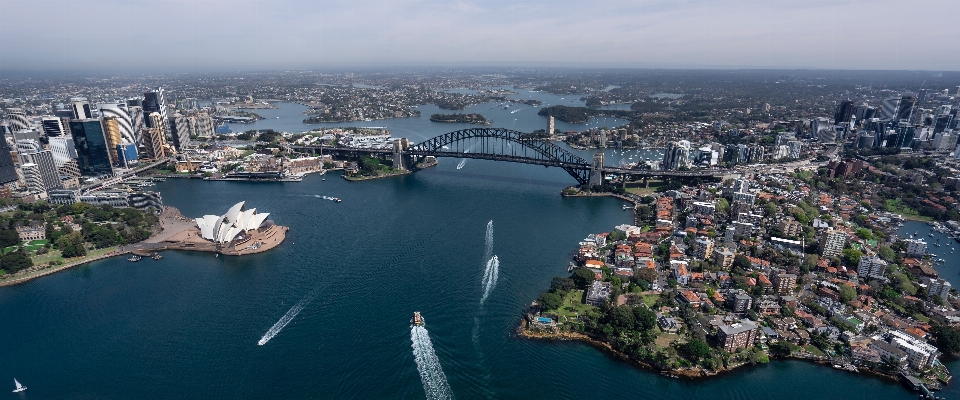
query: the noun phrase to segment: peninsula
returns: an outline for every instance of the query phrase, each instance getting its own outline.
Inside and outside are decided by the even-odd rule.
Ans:
[[[430,115],[430,120],[434,122],[468,123],[482,125],[490,125],[490,124],[483,115],[475,113],[467,114],[458,113],[450,114],[438,114],[440,113]]]
[[[550,288],[533,303],[519,327],[521,336],[537,339],[585,341],[639,365],[676,376],[702,377],[780,358],[799,358],[845,370],[905,380],[915,387],[935,390],[952,380],[940,357],[960,352],[960,333],[955,327],[957,300],[950,283],[939,277],[933,265],[941,262],[922,238],[901,236],[898,231],[903,219],[900,215],[872,209],[885,185],[872,177],[883,172],[857,160],[847,160],[822,168],[820,173],[764,174],[717,183],[663,189],[643,195],[622,192],[617,196],[632,203],[633,224],[621,224],[609,232],[591,234],[581,241],[569,269],[571,276],[553,278]],[[933,223],[935,232],[953,232],[958,224]]]

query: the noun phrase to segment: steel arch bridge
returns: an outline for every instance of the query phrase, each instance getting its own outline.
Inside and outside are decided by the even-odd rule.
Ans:
[[[505,161],[548,166],[560,167],[577,180],[581,186],[589,183],[591,165],[589,161],[546,140],[534,137],[530,134],[501,128],[470,128],[447,133],[413,145],[403,151],[406,155],[481,159]]]

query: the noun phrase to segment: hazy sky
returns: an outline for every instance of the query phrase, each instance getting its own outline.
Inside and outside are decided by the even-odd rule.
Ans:
[[[525,0],[503,1],[374,0],[330,1],[189,0],[0,0],[0,70],[145,69],[307,69],[328,66],[552,66],[671,67],[778,67],[795,68],[960,70],[960,0],[748,0],[604,1]]]

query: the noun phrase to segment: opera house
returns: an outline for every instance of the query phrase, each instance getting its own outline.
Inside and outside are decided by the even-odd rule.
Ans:
[[[270,213],[257,213],[256,208],[246,209],[245,202],[241,201],[233,206],[223,216],[210,215],[206,215],[195,220],[200,232],[200,236],[204,239],[212,241],[218,244],[223,244],[232,242],[236,239],[243,237],[245,233],[259,229],[265,222]]]

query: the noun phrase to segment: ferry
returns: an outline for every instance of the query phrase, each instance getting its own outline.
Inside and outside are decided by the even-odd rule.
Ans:
[[[423,319],[421,316],[419,311],[417,311],[413,313],[412,322],[415,326],[422,326],[424,323]]]

